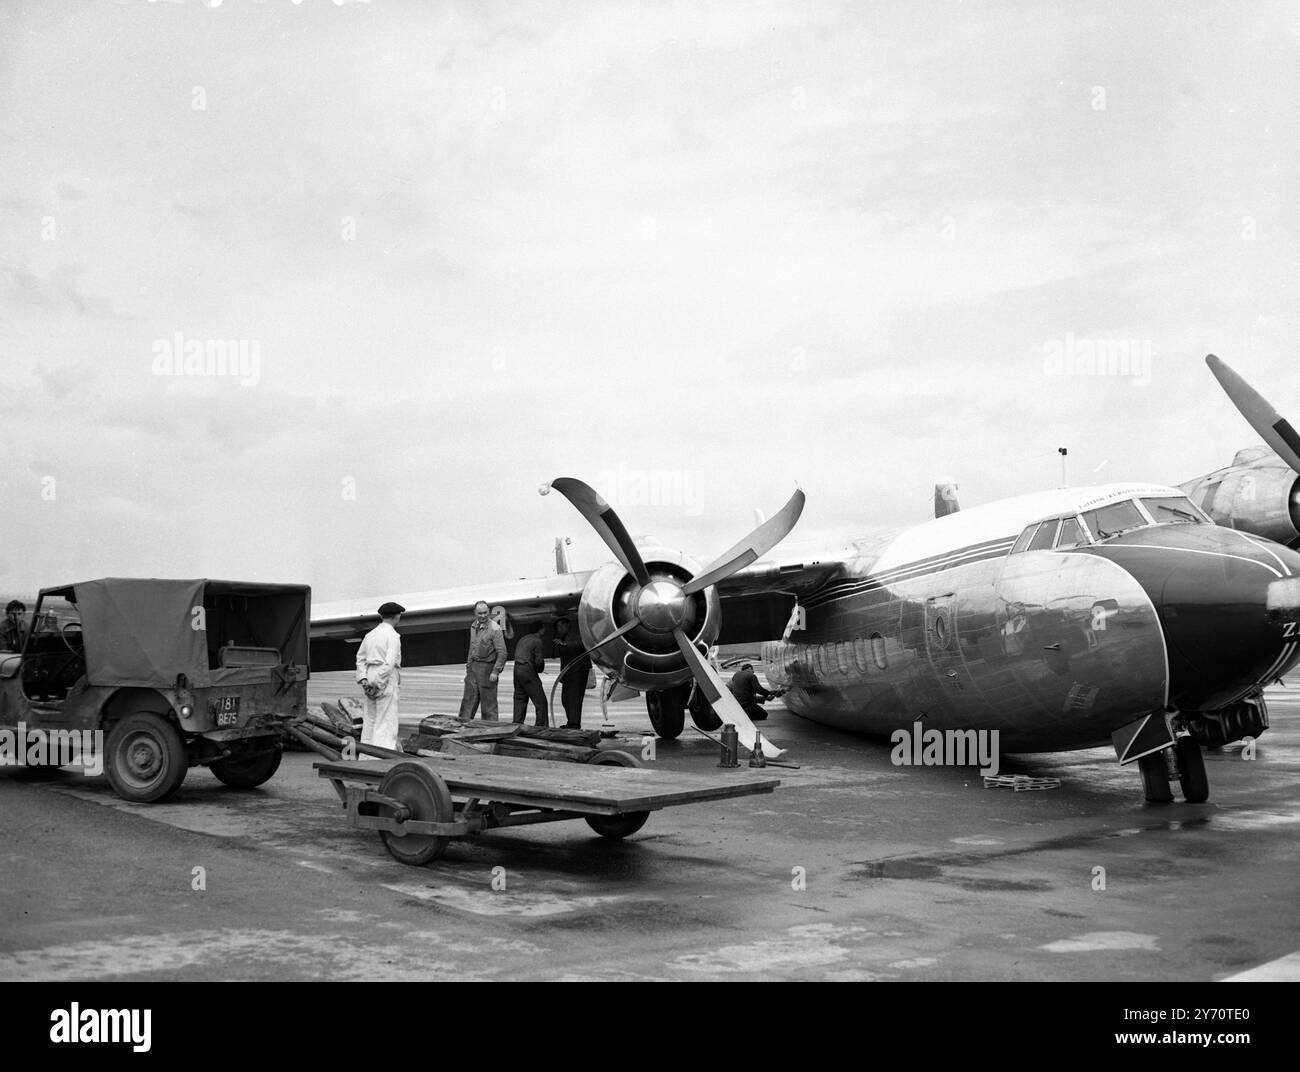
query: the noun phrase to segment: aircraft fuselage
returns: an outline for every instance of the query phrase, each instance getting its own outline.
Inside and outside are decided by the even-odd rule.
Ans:
[[[1078,546],[1029,548],[1019,537],[1028,525],[1047,516],[1085,518],[1123,501],[1180,494],[1176,489],[1141,485],[1112,485],[1023,496],[933,520],[884,542],[872,553],[850,563],[847,575],[802,598],[800,627],[762,648],[768,682],[788,690],[784,701],[792,712],[835,727],[881,736],[920,722],[929,730],[999,730],[1001,748],[1010,751],[1079,749],[1109,743],[1112,732],[1149,712],[1213,712],[1240,700],[1295,664],[1295,624],[1269,619],[1269,585],[1300,574],[1300,556],[1270,541],[1206,523],[1145,524],[1118,534],[1086,533]]]

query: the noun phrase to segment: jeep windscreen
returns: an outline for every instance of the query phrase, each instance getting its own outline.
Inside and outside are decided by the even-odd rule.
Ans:
[[[24,694],[30,699],[42,702],[61,701],[75,682],[86,673],[81,617],[70,589],[44,593],[38,600],[31,631],[25,645],[21,670]]]

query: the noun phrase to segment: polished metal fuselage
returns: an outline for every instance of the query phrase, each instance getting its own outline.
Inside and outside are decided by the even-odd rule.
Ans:
[[[1167,697],[1168,669],[1161,627],[1150,598],[1137,581],[1112,561],[1073,551],[1008,555],[1011,537],[927,566],[873,575],[869,559],[850,564],[851,580],[805,602],[803,628],[763,647],[768,682],[789,690],[784,700],[791,711],[840,728],[882,736],[920,721],[926,728],[999,730],[1001,747],[1008,750],[1073,749],[1108,743],[1112,731],[1143,713],[1163,709]]]

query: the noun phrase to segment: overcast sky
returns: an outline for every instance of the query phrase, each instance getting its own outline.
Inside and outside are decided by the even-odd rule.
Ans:
[[[802,485],[810,500],[797,535],[823,539],[926,519],[936,478],[952,475],[967,505],[1060,483],[1059,445],[1069,447],[1069,482],[1180,481],[1219,466],[1255,440],[1202,363],[1213,350],[1299,421],[1300,7],[1276,4],[548,3],[262,1],[4,0],[0,4],[0,592],[106,575],[207,576],[309,582],[318,601],[546,574],[554,535],[571,534],[578,568],[608,557],[564,499],[536,489],[559,474],[603,483],[630,528],[709,559]],[[244,341],[248,375],[161,375],[179,342]],[[1082,373],[1069,356],[1122,340],[1134,359],[1112,376]],[[676,490],[639,504],[638,481],[659,473]]]

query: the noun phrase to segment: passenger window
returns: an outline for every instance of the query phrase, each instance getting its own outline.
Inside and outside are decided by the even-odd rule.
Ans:
[[[1067,518],[1062,521],[1056,544],[1057,549],[1065,549],[1079,546],[1087,543],[1078,521],[1073,518]]]
[[[1028,550],[1050,549],[1053,545],[1057,529],[1057,521],[1054,520],[1042,523],[1029,545]]]
[[[1146,520],[1132,501],[1126,500],[1083,514],[1083,520],[1098,539],[1103,540],[1146,525]]]

